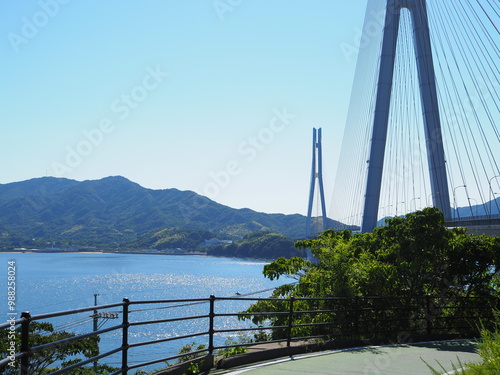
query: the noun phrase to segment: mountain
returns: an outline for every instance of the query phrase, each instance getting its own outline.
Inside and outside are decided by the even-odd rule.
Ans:
[[[457,219],[461,218],[474,217],[486,217],[491,214],[492,215],[496,215],[500,214],[500,197],[483,204],[477,204],[464,207],[460,207],[456,209],[452,208],[452,217]]]
[[[306,219],[303,215],[266,214],[247,209],[234,209],[217,203],[193,192],[174,189],[156,190],[145,188],[120,176],[114,176],[101,179],[80,182],[62,178],[47,177],[0,185],[0,245],[4,247],[13,246],[24,246],[31,241],[39,246],[51,243],[68,246],[119,246],[136,242],[142,244],[151,243],[150,239],[143,237],[159,235],[164,228],[173,228],[205,231],[204,238],[209,233],[220,238],[229,239],[240,239],[248,233],[259,231],[272,231],[294,238],[304,237]],[[329,221],[330,227],[337,227],[340,223]]]
[[[487,219],[491,215],[495,216],[500,214],[500,197],[485,203],[463,207],[456,208],[451,207],[451,217],[457,220],[472,217],[472,218]],[[385,220],[393,217],[385,217],[377,221],[377,226],[385,226]]]

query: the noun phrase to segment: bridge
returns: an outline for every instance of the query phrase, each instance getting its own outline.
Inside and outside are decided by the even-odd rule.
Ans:
[[[500,237],[500,214],[494,215],[486,215],[476,216],[462,217],[458,219],[447,221],[446,224],[447,227],[463,227],[467,228],[467,232],[473,234],[479,235],[498,236]]]
[[[331,205],[328,216],[348,226],[359,226],[362,232],[370,231],[386,217],[400,216],[428,206],[436,206],[443,212],[447,225],[481,229],[495,229],[500,226],[500,94],[499,45],[500,5],[493,0],[369,0],[361,38],[355,77]]]

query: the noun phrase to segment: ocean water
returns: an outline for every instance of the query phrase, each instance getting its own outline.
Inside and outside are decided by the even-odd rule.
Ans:
[[[207,298],[212,294],[218,297],[235,297],[237,293],[254,297],[268,297],[274,288],[289,280],[270,281],[262,276],[264,261],[199,256],[135,254],[78,253],[0,253],[0,272],[4,274],[4,288],[0,287],[0,295],[7,320],[9,311],[7,286],[9,262],[16,262],[16,302],[15,309],[19,317],[22,311],[28,311],[33,315],[93,306],[96,293],[98,306],[120,302],[126,297],[134,301],[199,298]],[[198,319],[175,323],[151,324],[131,327],[129,333],[130,343],[180,336],[196,332],[208,331],[208,319]],[[207,315],[209,303],[188,304],[178,305],[130,305],[130,322],[186,316]],[[207,343],[206,336],[133,348],[129,352],[130,364],[139,363],[175,354],[187,342]],[[76,333],[90,332],[93,328],[93,321],[88,312],[49,320],[56,328]],[[121,346],[121,330],[102,335],[100,345],[101,353]],[[216,313],[242,311],[250,305],[249,301],[216,302]],[[216,329],[237,328],[250,325],[231,317],[216,318]],[[99,327],[105,328],[120,324],[122,317],[120,307],[105,311],[117,313],[118,319],[99,319]],[[121,356],[117,353],[101,361],[119,367]],[[229,335],[219,334],[214,343],[222,345]],[[151,369],[163,366],[159,364],[147,367]]]

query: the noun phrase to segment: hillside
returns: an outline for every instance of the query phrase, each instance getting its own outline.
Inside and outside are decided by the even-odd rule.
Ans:
[[[230,257],[269,259],[275,259],[278,257],[283,257],[290,258],[294,256],[303,256],[302,252],[295,248],[293,240],[280,234],[267,232],[251,233],[241,240],[231,244],[215,246],[208,250],[208,255]]]
[[[474,217],[483,217],[489,215],[496,215],[500,214],[500,197],[483,204],[472,204],[466,207],[460,207],[456,209],[452,209],[452,217],[457,219],[461,218]]]
[[[116,176],[96,180],[80,182],[62,178],[47,177],[0,185],[0,246],[4,248],[35,245],[46,247],[48,243],[55,246],[109,246],[118,247],[124,244],[132,245],[137,241],[136,246],[152,245],[157,241],[153,237],[166,228],[174,228],[205,231],[201,237],[206,237],[208,232],[217,237],[227,239],[240,239],[249,233],[259,231],[272,231],[294,238],[302,238],[305,232],[305,217],[301,215],[269,214],[256,212],[249,209],[234,209],[217,203],[207,198],[190,191],[180,191],[176,189],[154,190],[145,188],[122,177]],[[336,227],[338,223],[331,221],[331,225]]]

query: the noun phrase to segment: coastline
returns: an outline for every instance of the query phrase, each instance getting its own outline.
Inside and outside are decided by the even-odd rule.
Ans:
[[[240,257],[227,256],[213,255],[209,255],[205,253],[193,252],[187,252],[183,253],[177,252],[166,252],[128,251],[108,251],[104,250],[88,251],[75,251],[53,250],[45,250],[28,249],[24,250],[16,250],[0,251],[0,254],[19,254],[23,253],[30,254],[95,254],[118,254],[141,255],[157,255],[180,256],[198,256],[214,258],[227,258],[247,260],[254,260],[268,262],[273,262],[276,258],[262,258]]]
[[[1,251],[1,253],[19,254],[20,253],[28,253],[32,254],[41,253],[48,254],[46,253],[63,254],[138,254],[161,255],[201,255],[206,256],[206,253],[194,252],[182,252],[150,251],[108,251],[104,250],[88,251],[78,251],[56,250],[50,250],[27,249],[23,250],[15,250]]]

